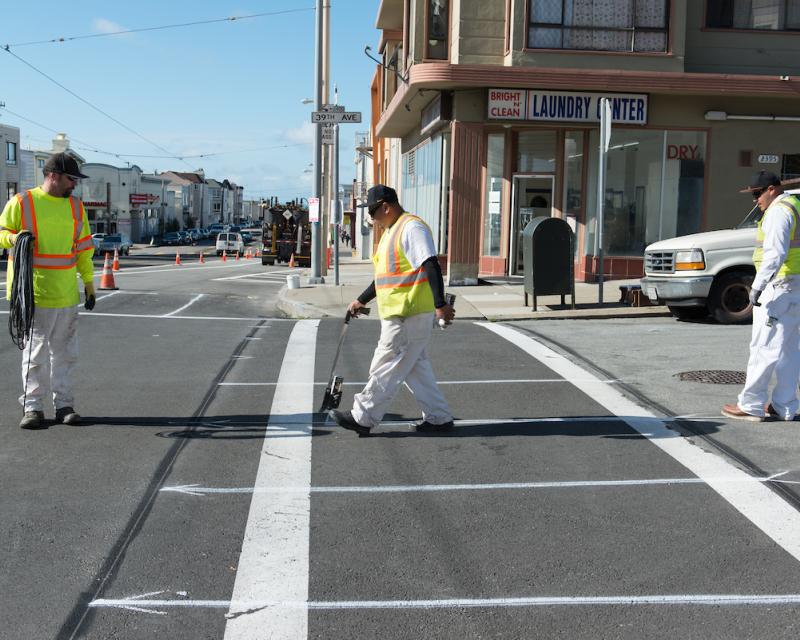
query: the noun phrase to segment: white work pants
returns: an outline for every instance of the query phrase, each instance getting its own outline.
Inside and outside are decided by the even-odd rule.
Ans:
[[[22,355],[22,367],[23,395],[18,399],[26,411],[43,411],[45,398],[51,388],[56,411],[61,408],[74,406],[71,378],[72,372],[77,362],[78,350],[77,328],[78,306],[64,308],[36,308],[31,338],[26,345]]]
[[[368,382],[363,391],[355,396],[352,412],[353,418],[363,426],[373,427],[379,424],[403,382],[411,392],[422,411],[423,419],[433,424],[443,424],[453,419],[449,407],[438,387],[427,352],[434,323],[434,313],[425,313],[403,318],[399,317],[381,320],[381,335],[372,360]]]
[[[776,384],[772,393],[771,403],[782,419],[791,420],[798,411],[798,382],[800,378],[800,278],[794,276],[791,282],[783,281],[776,285],[768,284],[760,298],[761,306],[754,307],[751,344],[745,386],[738,398],[738,406],[747,413],[764,417],[765,406],[770,400],[768,388],[773,372],[776,376]]]

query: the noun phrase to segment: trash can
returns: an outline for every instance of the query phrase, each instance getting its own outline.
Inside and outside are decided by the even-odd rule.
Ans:
[[[573,310],[575,306],[574,265],[574,253],[575,243],[573,230],[565,220],[553,217],[536,217],[527,224],[522,233],[524,284],[524,304],[528,307],[528,295],[533,296],[533,310],[537,311],[537,296],[548,295],[561,295],[561,305],[565,305],[565,294],[571,294]]]

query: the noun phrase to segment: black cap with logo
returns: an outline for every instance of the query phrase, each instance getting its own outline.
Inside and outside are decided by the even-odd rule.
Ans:
[[[378,184],[369,189],[367,195],[367,201],[366,205],[358,205],[362,208],[367,207],[370,211],[377,205],[384,203],[394,203],[398,202],[398,197],[396,191],[392,188],[382,184]]]
[[[90,177],[81,173],[79,164],[73,157],[66,153],[55,153],[45,163],[43,170],[44,174],[53,173],[62,174],[78,178],[87,178]]]

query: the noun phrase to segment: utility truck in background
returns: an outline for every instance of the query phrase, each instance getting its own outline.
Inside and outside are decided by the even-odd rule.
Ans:
[[[722,324],[745,323],[752,321],[752,306],[749,301],[749,292],[755,273],[752,257],[755,246],[758,220],[762,214],[756,205],[735,229],[705,232],[659,241],[646,247],[644,257],[644,276],[641,281],[642,290],[654,304],[665,304],[673,315],[680,319],[701,319],[710,316]],[[800,189],[792,189],[786,192],[797,195]]]

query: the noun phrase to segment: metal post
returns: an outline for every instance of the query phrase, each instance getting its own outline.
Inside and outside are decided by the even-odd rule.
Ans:
[[[339,286],[339,234],[341,222],[341,214],[339,197],[339,125],[335,124],[334,135],[333,156],[334,158],[332,176],[333,174],[333,209],[331,214],[334,231],[334,257],[334,275],[335,285]],[[337,105],[338,103],[338,92],[337,94]]]
[[[322,38],[323,31],[322,16],[322,10],[323,0],[316,0],[315,28],[316,32],[315,47],[315,100],[316,110],[320,111],[322,107],[322,59],[323,55]],[[320,262],[322,253],[321,248],[322,243],[320,221],[311,222],[312,232],[311,263],[311,275],[309,279],[309,284],[320,284],[324,282],[321,276]],[[316,124],[314,134],[314,179],[313,196],[321,199],[322,183],[322,150],[320,125]]]
[[[606,98],[602,98],[600,102],[600,110],[601,114],[600,123],[599,146],[598,184],[597,199],[597,225],[596,234],[598,242],[599,273],[598,282],[598,303],[603,304],[604,260],[604,213],[606,162],[606,154],[609,145],[611,133],[611,122],[610,101]]]

